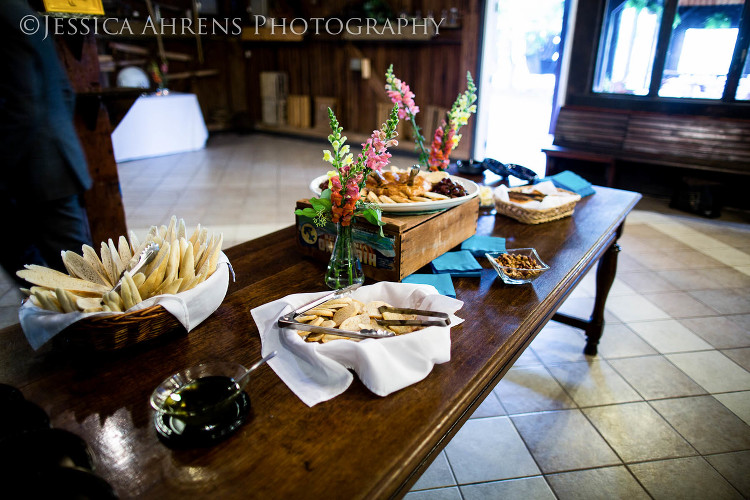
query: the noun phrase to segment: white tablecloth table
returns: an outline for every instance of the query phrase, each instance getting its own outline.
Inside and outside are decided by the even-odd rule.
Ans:
[[[120,162],[204,149],[208,133],[198,101],[195,94],[171,93],[161,96],[151,94],[139,97],[113,132],[111,137],[116,162]]]

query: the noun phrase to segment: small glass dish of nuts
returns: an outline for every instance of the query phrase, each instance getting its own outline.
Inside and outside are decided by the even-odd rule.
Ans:
[[[491,252],[485,254],[493,268],[495,269],[504,283],[513,285],[530,283],[550,268],[542,261],[534,248],[519,248],[517,249],[509,249],[504,252]]]

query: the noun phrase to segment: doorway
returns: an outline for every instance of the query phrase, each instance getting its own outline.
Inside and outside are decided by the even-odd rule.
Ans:
[[[540,176],[544,175],[546,159],[541,149],[551,144],[550,123],[555,107],[556,93],[563,50],[563,29],[565,14],[565,0],[486,0],[485,18],[479,91],[479,102],[474,150],[476,159],[493,158],[504,163],[516,163],[532,169]]]

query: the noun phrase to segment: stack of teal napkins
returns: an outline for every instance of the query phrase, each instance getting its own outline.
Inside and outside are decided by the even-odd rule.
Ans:
[[[458,277],[477,277],[481,276],[482,267],[471,252],[467,250],[452,252],[448,252],[435,259],[430,263],[434,274],[447,274]]]
[[[476,235],[476,234],[465,240],[461,245],[461,250],[465,250],[471,252],[474,257],[479,257],[484,258],[486,252],[506,252],[506,247],[505,238],[482,235]]]
[[[568,170],[540,180],[552,180],[556,187],[577,193],[582,197],[585,197],[596,193],[591,183],[573,172]]]
[[[413,274],[406,277],[402,280],[403,283],[424,284],[431,285],[436,288],[439,294],[455,298],[456,295],[451,276],[450,274]]]

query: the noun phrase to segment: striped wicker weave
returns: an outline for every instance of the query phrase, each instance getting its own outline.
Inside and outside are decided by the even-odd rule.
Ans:
[[[528,209],[515,203],[505,202],[495,198],[495,204],[497,212],[504,215],[526,224],[538,224],[555,220],[570,216],[574,213],[575,206],[580,197],[575,193],[561,189],[560,188],[559,191],[576,196],[576,198],[565,204],[556,207],[540,210]],[[521,185],[520,187],[510,188],[509,191],[521,191],[526,187]]]
[[[117,315],[107,316],[96,316],[83,319],[72,324],[55,337],[56,341],[78,350],[107,351],[115,351],[180,330],[185,333],[184,327],[176,318],[160,305],[155,305],[144,309]]]

